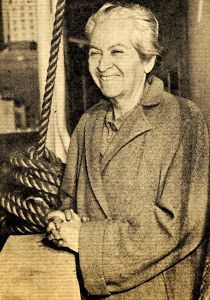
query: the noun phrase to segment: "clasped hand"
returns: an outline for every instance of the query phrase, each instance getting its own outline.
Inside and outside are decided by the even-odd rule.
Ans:
[[[76,252],[78,252],[79,237],[79,233],[81,225],[81,219],[71,208],[70,210],[60,211],[59,210],[51,212],[47,215],[48,224],[47,227],[47,237],[48,239],[53,241],[53,243],[60,247],[66,247]]]

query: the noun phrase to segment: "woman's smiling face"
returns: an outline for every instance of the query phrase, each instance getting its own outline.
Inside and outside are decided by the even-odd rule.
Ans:
[[[145,77],[147,62],[141,60],[138,53],[130,41],[133,24],[131,20],[120,20],[107,20],[95,27],[90,41],[89,60],[89,70],[93,79],[102,92],[106,97],[119,99],[122,97],[129,98],[135,93]]]

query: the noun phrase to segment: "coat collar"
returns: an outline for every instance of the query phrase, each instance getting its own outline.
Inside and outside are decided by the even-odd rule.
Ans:
[[[149,87],[147,92],[143,97],[141,103],[141,105],[147,107],[157,105],[161,102],[164,88],[163,81],[158,78],[159,77],[152,76],[150,77],[149,77],[147,81],[149,85]]]
[[[109,106],[105,101],[101,102],[93,113],[91,113],[86,125],[85,132],[85,141],[87,170],[91,186],[96,198],[104,213],[108,217],[110,214],[109,208],[103,188],[101,173],[109,162],[125,144],[129,143],[133,138],[153,128],[146,116],[144,111],[144,107],[148,107],[158,105],[162,99],[163,87],[162,81],[156,77],[152,77],[149,81],[149,87],[147,92],[142,99],[141,103],[127,118],[120,129],[116,134],[114,139],[100,163],[100,153],[102,140],[102,136],[105,117]]]
[[[134,138],[139,135],[151,129],[152,127],[145,115],[142,105],[139,105],[137,109],[132,112],[126,119],[122,125],[120,129],[120,130],[115,133],[115,137],[112,142],[109,146],[108,150],[105,153],[101,162],[101,168],[102,172],[103,170],[111,159],[113,158],[122,147],[128,143]]]

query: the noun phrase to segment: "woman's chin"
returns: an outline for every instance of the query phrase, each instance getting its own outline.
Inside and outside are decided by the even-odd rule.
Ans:
[[[112,89],[102,89],[101,87],[101,91],[105,97],[110,98],[115,98],[119,97],[122,93],[122,91],[116,92],[116,89],[115,91]]]

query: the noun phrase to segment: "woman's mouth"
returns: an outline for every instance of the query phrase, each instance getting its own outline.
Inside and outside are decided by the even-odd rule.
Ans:
[[[121,76],[117,74],[113,74],[111,75],[100,75],[99,78],[100,80],[107,81],[114,78]]]

